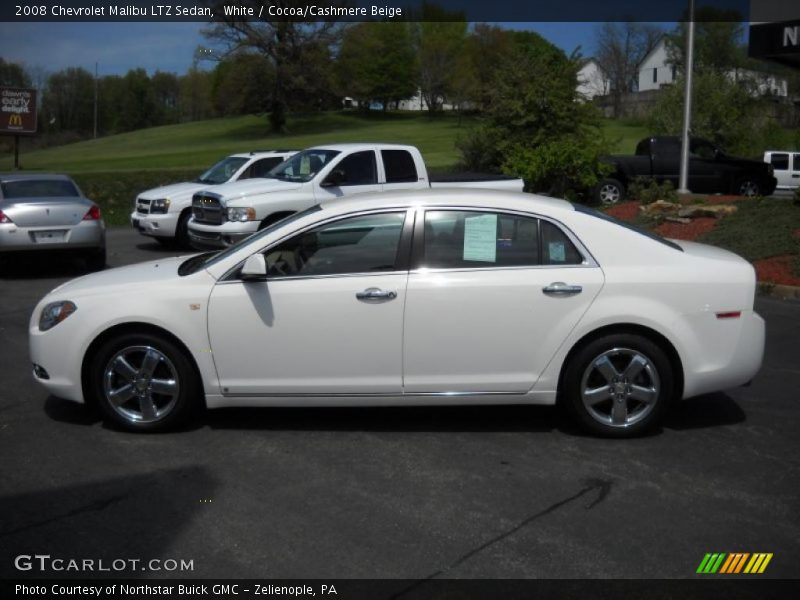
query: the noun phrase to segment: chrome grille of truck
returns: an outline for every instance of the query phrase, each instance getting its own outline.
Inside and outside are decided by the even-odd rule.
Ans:
[[[193,196],[192,209],[192,214],[196,222],[217,225],[223,223],[225,219],[225,215],[224,210],[218,198],[202,193],[198,193]]]
[[[140,214],[149,214],[150,210],[150,206],[151,200],[149,199],[137,198],[136,203],[136,212]]]

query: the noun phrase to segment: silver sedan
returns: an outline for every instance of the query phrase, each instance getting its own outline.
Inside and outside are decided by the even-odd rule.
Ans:
[[[85,196],[72,179],[64,175],[44,174],[0,174],[0,255],[7,252],[52,251],[74,251],[84,257],[90,270],[101,270],[106,264],[105,226],[99,207]]]

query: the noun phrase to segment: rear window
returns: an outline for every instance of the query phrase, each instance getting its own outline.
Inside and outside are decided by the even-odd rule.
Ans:
[[[789,170],[789,154],[785,153],[777,154],[771,154],[771,163],[773,166],[774,170]]]
[[[43,179],[41,180],[30,180],[8,181],[0,183],[0,188],[2,191],[2,196],[7,199],[18,198],[49,197],[47,198],[66,197],[78,197],[79,193],[75,185],[70,180],[54,179]]]
[[[624,228],[637,233],[654,241],[658,242],[676,250],[683,252],[683,250],[679,245],[652,232],[615,218],[607,214],[580,204],[573,204],[575,211],[584,214],[592,216],[617,225]]]
[[[382,150],[381,153],[384,164],[386,177],[386,183],[417,182],[418,176],[413,158],[410,152],[403,150]]]

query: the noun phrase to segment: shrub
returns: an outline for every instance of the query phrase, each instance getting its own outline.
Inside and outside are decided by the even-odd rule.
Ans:
[[[628,197],[638,201],[643,204],[650,204],[660,200],[670,202],[678,202],[678,196],[671,181],[665,181],[660,184],[651,178],[643,177],[638,177],[629,183],[628,188]]]

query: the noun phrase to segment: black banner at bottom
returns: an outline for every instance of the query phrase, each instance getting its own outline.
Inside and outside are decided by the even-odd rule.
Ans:
[[[3,580],[0,598],[55,598],[59,599],[90,598],[102,599],[161,598],[232,600],[257,600],[267,598],[285,600],[303,598],[349,600],[498,599],[507,600],[543,598],[576,599],[584,600],[617,598],[678,599],[767,599],[800,598],[800,580],[781,580],[710,577],[699,579],[675,580],[503,580],[438,579],[422,580],[282,580],[277,579],[245,580],[177,579],[173,580],[51,579]]]

